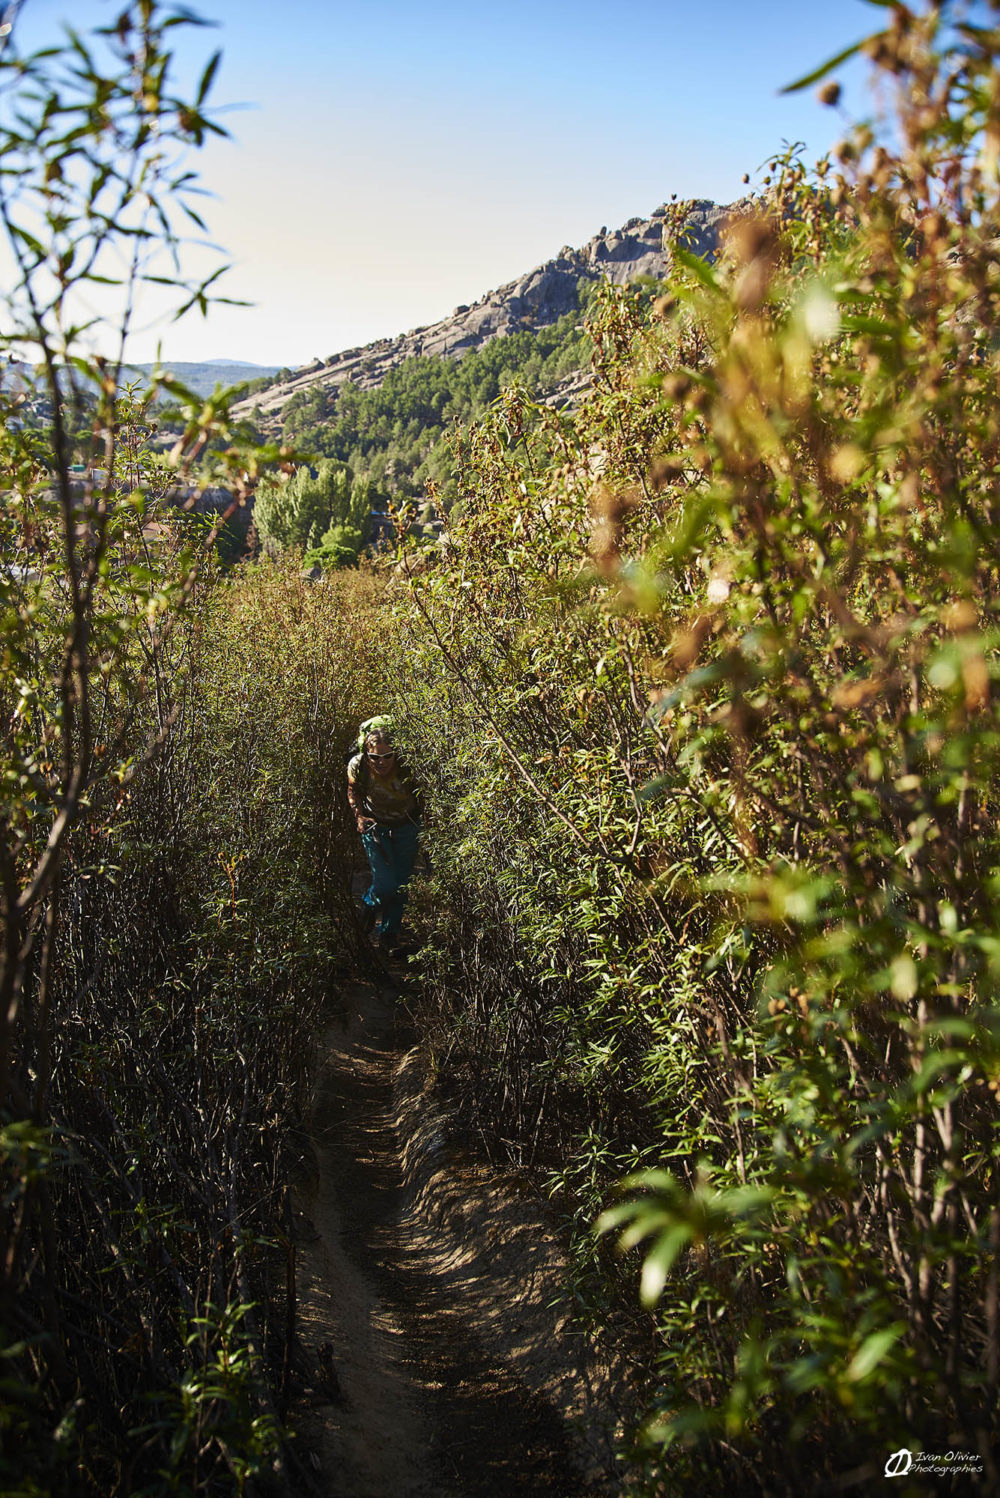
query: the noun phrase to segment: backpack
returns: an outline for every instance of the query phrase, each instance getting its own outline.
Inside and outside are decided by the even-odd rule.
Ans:
[[[360,724],[355,747],[351,752],[352,756],[356,752],[364,753],[366,741],[369,735],[375,732],[382,732],[391,738],[394,721],[390,715],[376,715],[366,720]]]

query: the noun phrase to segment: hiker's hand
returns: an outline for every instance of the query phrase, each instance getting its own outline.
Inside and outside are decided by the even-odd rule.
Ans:
[[[376,823],[373,817],[362,815],[357,816],[357,827],[360,834],[375,828]]]

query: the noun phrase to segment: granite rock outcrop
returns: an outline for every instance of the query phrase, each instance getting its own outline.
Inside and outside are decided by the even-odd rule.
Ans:
[[[622,285],[642,277],[662,277],[669,268],[673,235],[667,228],[670,210],[664,204],[648,218],[634,217],[618,230],[603,228],[578,250],[565,245],[554,258],[517,279],[489,292],[472,305],[462,305],[437,323],[312,362],[237,406],[236,415],[249,415],[256,409],[273,421],[291,396],[319,384],[336,387],[350,380],[361,389],[377,387],[392,368],[410,358],[423,355],[458,358],[498,337],[550,324],[577,306],[578,282],[603,278]],[[705,199],[690,203],[682,228],[685,245],[695,253],[711,257],[717,249],[721,228],[734,206],[719,206]]]

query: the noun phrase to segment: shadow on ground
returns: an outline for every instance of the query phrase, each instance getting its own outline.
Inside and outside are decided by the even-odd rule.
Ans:
[[[595,1441],[594,1416],[607,1377],[595,1371],[592,1350],[553,1306],[563,1271],[551,1229],[535,1205],[516,1200],[486,1169],[448,1161],[430,1103],[423,1109],[412,1041],[392,987],[355,984],[345,995],[344,1013],[323,1036],[311,1124],[317,1166],[314,1180],[299,1190],[300,1342],[311,1391],[293,1416],[319,1491],[333,1498],[572,1498],[617,1492],[608,1410]]]

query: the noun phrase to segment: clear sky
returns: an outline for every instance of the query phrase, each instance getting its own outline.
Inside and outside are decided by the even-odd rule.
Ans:
[[[204,0],[193,7],[219,27],[191,33],[183,54],[190,72],[218,46],[224,55],[212,97],[233,139],[213,143],[193,160],[212,196],[204,205],[206,221],[234,268],[223,284],[227,294],[255,303],[252,309],[223,308],[136,336],[131,357],[150,358],[160,337],[168,360],[228,358],[292,366],[437,319],[599,230],[648,213],[672,194],[730,202],[782,141],[805,141],[813,158],[841,136],[845,121],[807,92],[781,97],[780,88],[884,23],[885,11],[859,0],[542,0],[457,4],[442,0]],[[64,17],[80,30],[115,18],[125,0],[26,0],[17,26],[21,48],[53,40]],[[871,109],[861,68],[843,73],[846,115],[858,119]]]

